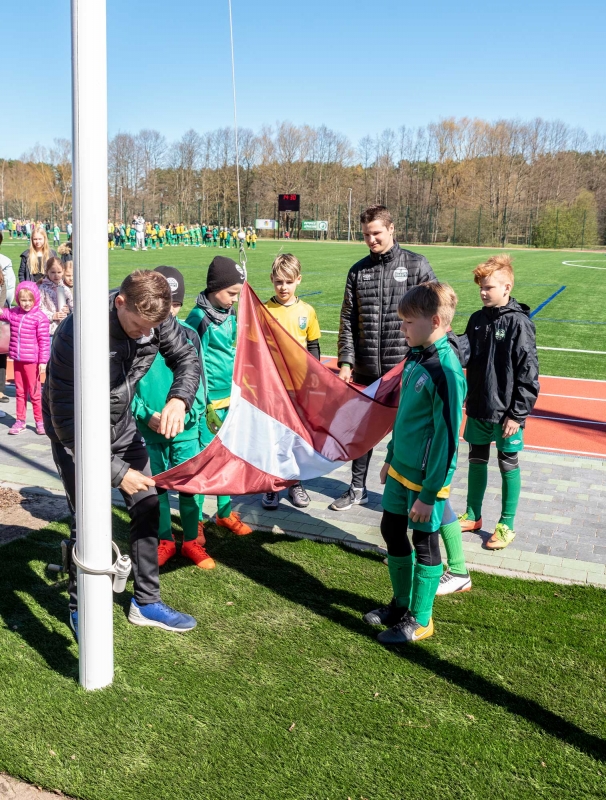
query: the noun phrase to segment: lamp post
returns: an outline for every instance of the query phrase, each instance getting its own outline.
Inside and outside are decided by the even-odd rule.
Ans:
[[[351,239],[351,217],[352,195],[352,188],[347,189],[349,193],[348,208],[348,243]]]

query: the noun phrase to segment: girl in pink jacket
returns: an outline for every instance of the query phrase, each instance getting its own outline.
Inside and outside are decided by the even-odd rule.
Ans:
[[[41,376],[44,372],[49,358],[49,321],[40,308],[40,293],[36,283],[29,281],[23,281],[18,284],[16,291],[17,306],[3,309],[0,313],[0,320],[10,322],[9,356],[14,362],[16,394],[16,421],[7,433],[14,435],[21,434],[25,429],[26,405],[28,393],[32,404],[37,434],[45,435],[42,417],[41,398]]]

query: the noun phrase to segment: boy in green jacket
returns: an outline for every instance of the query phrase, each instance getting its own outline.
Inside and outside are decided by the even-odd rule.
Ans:
[[[132,405],[132,410],[138,428],[145,440],[153,476],[200,454],[199,427],[205,421],[206,393],[204,369],[193,407],[186,413],[184,431],[169,441],[159,433],[160,410],[164,407],[174,376],[159,352],[150,369],[137,385]],[[179,508],[183,533],[181,555],[192,560],[200,569],[214,569],[215,563],[203,547],[204,541],[198,539],[198,527],[202,497],[179,492]],[[173,534],[169,498],[166,490],[158,489],[160,513],[158,559],[159,566],[163,566],[168,560],[176,555],[176,546]],[[182,306],[185,292],[183,275],[173,267],[162,266],[155,269],[166,278],[172,290],[171,314],[175,317]],[[179,320],[192,344],[201,356],[200,340],[197,333],[186,324]]]
[[[231,258],[216,255],[208,269],[206,289],[198,295],[196,304],[185,321],[198,333],[201,343],[204,372],[207,382],[209,406],[207,410],[209,419],[200,420],[200,444],[202,449],[208,446],[227,415],[229,409],[237,338],[236,318],[234,305],[238,298],[245,278],[244,272]],[[227,528],[237,535],[252,534],[252,529],[240,520],[240,515],[232,510],[230,496],[218,496],[216,522],[220,526]],[[202,510],[203,498],[201,496],[200,513],[200,523],[203,519]],[[211,432],[208,422],[214,421],[215,432]],[[203,528],[201,524],[199,533],[203,536]]]
[[[381,473],[381,482],[385,484],[381,530],[388,552],[388,566],[394,596],[389,604],[365,614],[364,621],[370,624],[391,626],[378,635],[378,641],[384,644],[405,644],[430,637],[434,631],[432,617],[433,602],[443,571],[439,546],[440,530],[448,529],[451,549],[457,540],[462,558],[462,542],[460,524],[449,503],[450,485],[456,465],[458,442],[466,390],[466,381],[459,361],[446,335],[454,316],[457,298],[450,286],[438,283],[424,283],[412,288],[400,301],[398,311],[402,322],[401,329],[411,350],[403,374],[401,396],[392,438]],[[409,525],[412,529],[412,548],[407,533]]]

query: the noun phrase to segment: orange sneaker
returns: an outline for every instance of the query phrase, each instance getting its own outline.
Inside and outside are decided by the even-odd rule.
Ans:
[[[482,520],[481,516],[478,520],[470,520],[466,512],[458,517],[461,527],[462,532],[477,531],[482,529]]]
[[[198,526],[198,531],[197,540],[200,545],[203,546],[206,544],[206,539],[204,529],[204,525],[202,521],[199,521]]]
[[[176,555],[176,546],[174,540],[170,540],[160,539],[158,546],[158,563],[159,567],[163,566],[168,560]]]
[[[196,540],[184,542],[181,549],[181,555],[193,561],[199,568],[208,570],[210,569],[214,569],[216,565],[214,560],[209,555],[203,546]]]
[[[252,533],[252,528],[243,522],[241,521],[240,514],[232,511],[228,518],[222,518],[217,515],[216,518],[216,524],[220,526],[228,529],[236,535],[247,535]]]

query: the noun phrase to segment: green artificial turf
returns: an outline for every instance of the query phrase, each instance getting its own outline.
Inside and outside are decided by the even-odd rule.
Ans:
[[[540,346],[584,350],[606,351],[606,254],[512,249],[515,270],[516,282],[513,295],[533,310],[562,287],[567,287],[534,318],[537,328],[537,341]],[[350,266],[369,252],[364,244],[339,242],[304,242],[260,239],[255,250],[247,250],[250,284],[264,301],[274,293],[268,276],[272,261],[278,251],[295,253],[301,259],[303,274],[300,295],[315,307],[323,330],[336,331],[347,272]],[[194,303],[197,293],[204,288],[207,265],[215,254],[225,254],[237,259],[237,249],[166,246],[161,250],[133,251],[128,248],[109,251],[110,286],[117,286],[125,275],[135,268],[153,268],[161,264],[173,265],[183,271],[186,282],[186,299],[181,317],[185,317]],[[412,250],[425,254],[439,279],[451,283],[459,295],[459,307],[453,326],[456,332],[463,332],[469,314],[481,307],[478,290],[471,276],[472,269],[491,254],[504,251],[474,248],[411,246]],[[541,350],[539,354],[541,374],[606,380],[606,359],[602,355]],[[24,242],[5,241],[1,251],[13,260],[13,266],[17,269]],[[337,338],[335,334],[323,334],[322,351],[328,355],[337,355]],[[599,268],[588,269],[563,265],[564,260]]]
[[[111,688],[89,694],[78,686],[77,647],[68,628],[65,583],[56,584],[45,574],[45,563],[59,559],[59,542],[67,526],[58,524],[0,548],[5,576],[0,601],[0,770],[80,798],[174,800],[242,798],[249,800],[382,800],[446,798],[603,798],[606,772],[605,673],[603,632],[604,592],[595,588],[522,581],[475,573],[472,593],[436,599],[434,638],[408,648],[388,650],[375,643],[375,632],[361,622],[361,614],[390,597],[388,573],[377,556],[261,532],[240,539],[209,526],[208,548],[219,564],[213,572],[201,571],[177,558],[161,571],[164,600],[198,617],[198,628],[185,636],[132,626],[125,620],[132,586],[114,602],[116,680]],[[117,538],[124,544],[124,512],[116,510]]]

